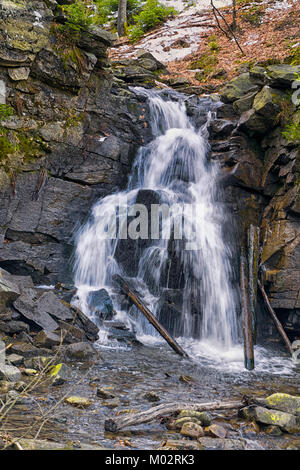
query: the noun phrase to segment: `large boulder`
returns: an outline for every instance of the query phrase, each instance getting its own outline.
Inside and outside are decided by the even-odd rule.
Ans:
[[[259,86],[252,82],[249,72],[246,72],[236,77],[231,80],[222,88],[221,92],[221,96],[224,102],[232,102],[239,99],[251,92],[259,91]]]
[[[276,393],[267,397],[265,401],[265,406],[278,410],[298,415],[300,416],[300,396],[294,396],[284,393]]]
[[[253,416],[256,421],[263,424],[279,426],[283,430],[289,432],[299,432],[300,428],[299,422],[297,422],[296,417],[292,414],[285,412],[272,409],[265,408],[260,406],[258,406],[253,409]]]
[[[83,361],[91,361],[96,360],[99,355],[97,351],[92,345],[92,344],[85,342],[80,342],[72,344],[71,344],[64,348],[63,353],[66,358],[70,360]]]
[[[253,106],[254,110],[259,114],[269,121],[270,120],[275,121],[278,114],[281,109],[281,103],[288,97],[285,93],[279,90],[270,87],[270,86],[266,85],[259,93],[257,93],[254,99]]]
[[[89,306],[90,311],[94,313],[98,318],[105,320],[111,320],[113,317],[113,306],[112,301],[108,293],[105,289],[101,289],[96,291],[92,291],[89,293],[87,301]]]
[[[291,88],[292,82],[299,78],[300,70],[300,65],[293,66],[288,64],[279,64],[277,65],[272,65],[267,68],[267,73],[270,78],[270,82],[272,86],[281,88],[282,87],[287,88]]]
[[[7,305],[15,300],[19,297],[20,293],[20,291],[18,287],[13,281],[12,277],[9,273],[4,270],[0,268],[0,310],[4,310]]]
[[[7,365],[0,364],[0,380],[4,380],[12,382],[16,382],[21,380],[21,374],[20,370],[16,367],[15,366]]]
[[[46,310],[37,308],[37,304],[38,300],[36,291],[30,289],[26,289],[18,299],[14,302],[14,306],[16,310],[22,314],[25,318],[33,322],[40,327],[49,332],[54,331],[59,328],[58,324]]]

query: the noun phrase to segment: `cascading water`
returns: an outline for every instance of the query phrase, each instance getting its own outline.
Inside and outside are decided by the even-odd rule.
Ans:
[[[149,102],[153,140],[138,152],[126,190],[103,198],[94,205],[90,219],[77,235],[75,277],[81,308],[88,313],[87,296],[90,291],[112,287],[111,275],[118,273],[131,279],[143,294],[144,301],[166,327],[178,337],[193,338],[227,350],[238,342],[239,337],[237,313],[238,301],[233,282],[231,247],[224,241],[224,226],[226,214],[218,186],[219,167],[217,163],[208,161],[209,148],[207,140],[207,124],[196,130],[187,115],[184,101],[165,101],[159,92],[139,89],[139,93],[146,95]],[[167,313],[160,299],[177,298],[177,310]],[[138,323],[141,332],[154,334],[153,328],[141,319]],[[141,218],[142,204],[148,210],[146,218]],[[155,226],[154,220],[159,221]]]

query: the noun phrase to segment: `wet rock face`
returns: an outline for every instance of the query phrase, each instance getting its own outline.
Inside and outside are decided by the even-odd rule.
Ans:
[[[144,121],[147,111],[140,99],[127,89],[123,80],[116,81],[108,69],[107,48],[114,42],[114,36],[98,27],[93,27],[81,37],[76,37],[73,49],[77,53],[71,54],[62,48],[55,35],[55,2],[11,2],[0,4],[0,102],[13,110],[13,115],[1,122],[0,195],[0,266],[13,274],[31,276],[35,284],[54,284],[58,282],[70,282],[73,276],[70,260],[74,245],[74,235],[89,213],[93,203],[101,197],[124,186],[136,149],[149,138],[149,129],[145,128]],[[154,67],[149,57],[141,57],[145,67]]]
[[[299,140],[287,137],[283,132],[287,123],[297,122],[299,111],[291,98],[293,84],[300,67],[283,64],[266,67],[254,66],[251,70],[230,81],[221,91],[221,98],[225,103],[217,109],[217,118],[224,117],[222,113],[226,107],[227,118],[236,125],[226,139],[217,133],[212,135],[212,158],[218,160],[221,164],[224,176],[223,181],[226,198],[236,216],[240,237],[243,244],[250,224],[260,226],[260,239],[261,251],[260,262],[264,272],[264,284],[270,298],[271,304],[290,333],[298,334],[300,330],[299,305],[300,293],[300,278],[299,183]],[[232,107],[237,116],[228,114],[228,106]],[[284,117],[284,109],[288,111]]]

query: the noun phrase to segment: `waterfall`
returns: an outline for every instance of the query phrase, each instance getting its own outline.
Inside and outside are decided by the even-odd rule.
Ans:
[[[139,93],[146,95],[149,105],[153,141],[139,149],[134,163],[126,190],[104,197],[95,204],[88,222],[78,232],[76,241],[75,282],[78,288],[81,306],[88,314],[87,293],[104,287],[112,289],[112,275],[118,273],[128,278],[139,290],[148,306],[166,327],[178,337],[201,339],[228,349],[238,342],[237,297],[233,282],[231,246],[225,241],[224,231],[227,215],[218,181],[220,169],[217,163],[208,159],[209,152],[207,124],[196,130],[187,114],[184,100],[173,101],[165,99],[160,92],[138,89]],[[152,327],[140,320],[141,329],[149,333]]]

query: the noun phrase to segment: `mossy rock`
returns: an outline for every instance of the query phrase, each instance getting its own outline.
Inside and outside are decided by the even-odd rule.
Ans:
[[[236,77],[231,80],[222,88],[220,93],[221,97],[224,102],[233,102],[239,99],[252,92],[252,93],[259,90],[258,85],[254,84],[251,79],[249,72],[246,72]]]
[[[282,393],[276,393],[271,395],[266,398],[266,406],[267,406],[271,408],[290,413],[296,414],[300,416],[300,397],[294,396],[288,394]]]
[[[201,422],[202,425],[205,426],[209,426],[211,423],[211,418],[210,414],[206,412],[202,412],[190,410],[181,410],[179,414],[178,419],[189,417],[194,418]]]
[[[287,99],[287,94],[279,90],[272,88],[268,85],[263,87],[263,88],[260,92],[256,94],[253,104],[253,108],[256,112],[264,117],[269,120],[275,120],[277,116],[281,109],[281,103]]]
[[[247,111],[251,109],[254,101],[255,95],[256,97],[256,92],[251,92],[233,103],[233,106],[236,112],[240,114]]]
[[[258,405],[254,410],[254,417],[256,421],[263,424],[279,426],[283,430],[291,433],[300,431],[300,427],[297,423],[295,416],[289,413],[272,409],[265,408]]]
[[[272,86],[291,88],[292,82],[299,78],[300,72],[300,65],[293,66],[288,64],[279,64],[277,65],[272,65],[267,68],[267,72],[270,78]]]
[[[76,407],[83,408],[87,408],[93,404],[93,401],[89,399],[84,397],[74,396],[69,396],[71,397],[67,397],[65,400],[66,403]]]

